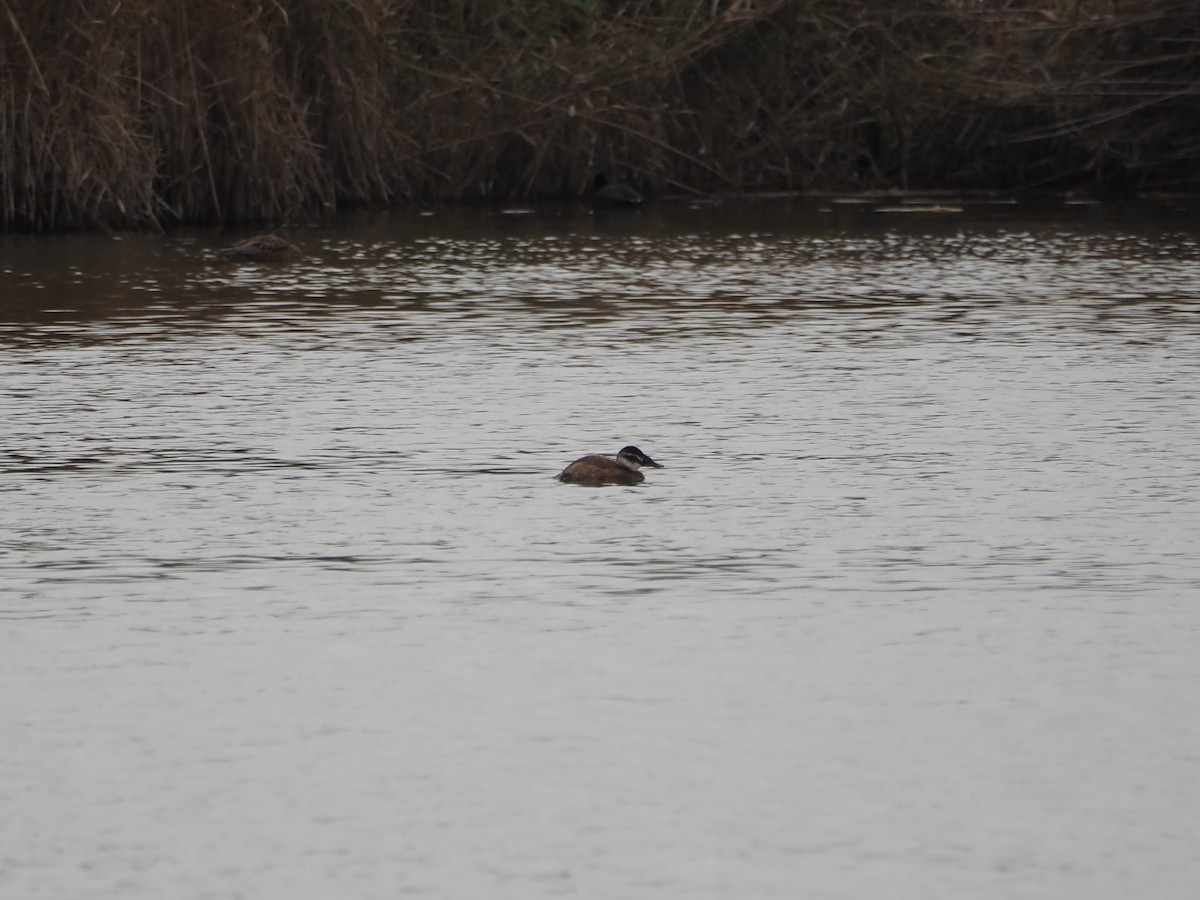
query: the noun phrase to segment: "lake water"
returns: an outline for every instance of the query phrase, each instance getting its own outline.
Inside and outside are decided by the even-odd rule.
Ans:
[[[756,898],[1194,898],[1200,879],[1200,202],[969,204],[959,213],[881,213],[879,203],[768,200],[697,207],[663,201],[636,215],[597,219],[576,208],[362,215],[290,235],[309,255],[294,267],[228,266],[213,258],[223,234],[0,237],[0,800],[0,896],[16,898]],[[664,464],[637,487],[579,488],[552,477],[574,457],[634,443]]]

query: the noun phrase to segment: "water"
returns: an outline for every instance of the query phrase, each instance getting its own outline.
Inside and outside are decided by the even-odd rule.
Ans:
[[[4,737],[0,744],[0,897],[138,897],[1057,898],[1193,897],[1200,881],[1198,490],[1200,486],[1200,249],[1192,201],[1131,206],[976,204],[959,214],[885,214],[868,205],[775,201],[696,209],[663,202],[640,215],[598,220],[573,210],[366,215],[292,235],[310,254],[298,267],[227,267],[210,256],[221,235],[0,237],[0,665]],[[635,443],[666,465],[635,488],[577,489],[552,478],[571,458]]]

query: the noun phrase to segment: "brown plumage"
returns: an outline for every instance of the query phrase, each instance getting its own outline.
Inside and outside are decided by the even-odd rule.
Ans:
[[[303,253],[298,247],[277,235],[268,234],[252,237],[237,243],[230,247],[219,250],[218,254],[226,260],[252,262],[294,262],[303,258]]]
[[[614,456],[594,454],[585,456],[571,463],[557,477],[561,482],[589,486],[616,485],[632,485],[644,482],[644,476],[638,469],[643,466],[658,468],[664,467],[634,446],[625,446]]]

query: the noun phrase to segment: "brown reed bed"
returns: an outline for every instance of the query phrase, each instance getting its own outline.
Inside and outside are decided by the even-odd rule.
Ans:
[[[599,170],[660,191],[1070,187],[1191,189],[1200,183],[1200,5],[1190,0],[790,0],[565,0],[555,3],[442,0],[0,0],[0,228],[43,230],[85,227],[161,227],[179,223],[308,220],[348,205],[579,197]]]

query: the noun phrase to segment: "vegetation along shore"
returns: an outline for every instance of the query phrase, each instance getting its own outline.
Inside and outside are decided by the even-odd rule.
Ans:
[[[650,194],[731,191],[871,190],[888,188],[1186,190],[1200,187],[1200,4],[1192,0],[824,0],[568,0],[534,3],[444,0],[0,0],[0,229],[161,228],[179,224],[309,221],[353,205],[584,198],[601,172]]]

